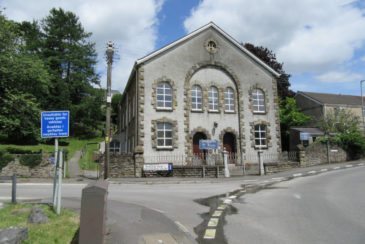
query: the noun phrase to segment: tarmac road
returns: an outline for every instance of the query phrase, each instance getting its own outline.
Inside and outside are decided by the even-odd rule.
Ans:
[[[365,168],[361,167],[338,171],[334,171],[319,175],[309,177],[305,177],[279,183],[253,194],[247,194],[240,197],[232,206],[236,208],[238,213],[226,216],[227,225],[223,228],[228,243],[298,243],[340,243],[365,243]]]

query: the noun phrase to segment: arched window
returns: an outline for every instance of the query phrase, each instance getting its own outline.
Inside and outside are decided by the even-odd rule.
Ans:
[[[156,96],[157,94],[157,108],[160,109],[172,109],[172,102],[173,98],[172,93],[172,88],[170,84],[166,82],[162,82],[157,85]]]
[[[208,93],[209,109],[209,111],[218,111],[218,107],[219,95],[217,87],[211,86]]]
[[[229,87],[225,89],[224,97],[225,103],[225,111],[228,112],[234,112],[235,110],[235,105],[234,90],[231,88]]]
[[[262,124],[256,124],[254,127],[254,131],[255,147],[262,148],[267,147],[267,138],[266,125]]]
[[[173,137],[172,124],[167,122],[158,122],[157,125],[157,148],[170,148],[173,146],[172,141]]]
[[[260,89],[254,89],[252,92],[252,98],[253,112],[256,113],[264,113],[266,112],[265,103],[265,96],[264,92]]]
[[[192,110],[195,111],[201,111],[202,109],[202,90],[200,86],[196,85],[195,84],[192,88],[191,93],[191,102]]]

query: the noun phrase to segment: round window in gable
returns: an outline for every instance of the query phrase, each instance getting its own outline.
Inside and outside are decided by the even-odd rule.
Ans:
[[[205,46],[206,50],[211,53],[216,53],[218,49],[218,47],[217,43],[213,40],[210,39],[206,41]]]

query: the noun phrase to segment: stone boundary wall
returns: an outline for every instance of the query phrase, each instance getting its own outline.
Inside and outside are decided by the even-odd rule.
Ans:
[[[132,153],[124,153],[122,154],[111,154],[110,156],[109,171],[109,176],[112,178],[130,177],[134,177],[135,175],[134,158]]]
[[[50,163],[49,159],[49,155],[45,153],[42,154],[42,159],[41,163],[37,166],[33,168],[31,168],[27,166],[22,165],[19,161],[20,155],[12,155],[15,157],[13,161],[8,163],[8,165],[3,168],[0,172],[0,176],[10,176],[14,174],[15,174],[19,177],[40,178],[52,178],[54,173],[54,166]],[[27,154],[22,154],[25,155]]]
[[[328,163],[327,156],[327,148],[326,144],[318,143],[313,143],[308,146],[308,147],[303,148],[305,147],[300,146],[299,158],[301,167],[306,167],[315,165],[324,164]],[[339,147],[338,146],[330,145],[329,150],[329,159],[330,163],[336,163],[343,162],[347,161],[347,155],[346,151]]]
[[[173,176],[176,177],[193,177],[202,178],[205,173],[205,178],[216,178],[217,176],[217,169],[218,171],[218,177],[224,177],[224,166],[174,166],[173,169]],[[204,169],[204,173],[203,172]]]
[[[299,168],[300,166],[300,164],[298,163],[266,163],[268,164],[264,164],[265,172],[266,175],[273,174],[275,173],[287,171],[295,168]]]

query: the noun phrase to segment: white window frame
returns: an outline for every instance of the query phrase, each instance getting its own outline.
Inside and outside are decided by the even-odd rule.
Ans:
[[[254,127],[254,139],[255,147],[258,148],[267,148],[268,141],[267,140],[267,125],[263,124],[255,124]],[[259,143],[256,142],[258,141]]]
[[[203,102],[202,89],[199,85],[193,85],[191,91],[191,101],[192,111],[202,111],[203,106]],[[200,97],[200,102],[198,101],[199,99]]]
[[[157,122],[156,125],[156,147],[159,149],[169,149],[173,148],[173,127],[172,123],[166,122]],[[161,140],[163,141],[163,145],[159,145],[159,140]],[[171,137],[168,137],[167,134],[169,131],[171,135]],[[168,145],[167,142],[169,140],[171,141],[171,145]],[[159,136],[159,132],[162,132],[162,136]],[[159,125],[162,125],[162,128],[159,128]]]
[[[235,100],[234,89],[230,87],[227,87],[225,90],[224,94],[225,108],[225,112],[235,112]]]
[[[171,110],[173,105],[173,95],[172,86],[167,82],[161,82],[157,84],[156,89],[156,108],[158,109],[167,110]],[[162,96],[162,99],[160,100],[159,101],[159,96]],[[168,103],[172,104],[169,106],[165,105]],[[159,92],[162,91],[162,93]],[[170,91],[170,93],[167,92]]]
[[[266,111],[265,97],[265,93],[260,89],[254,89],[252,92],[252,102],[253,112],[256,113],[265,113]]]
[[[217,87],[213,86],[211,86],[208,93],[208,101],[209,111],[211,111],[215,112],[219,111],[219,92]]]

